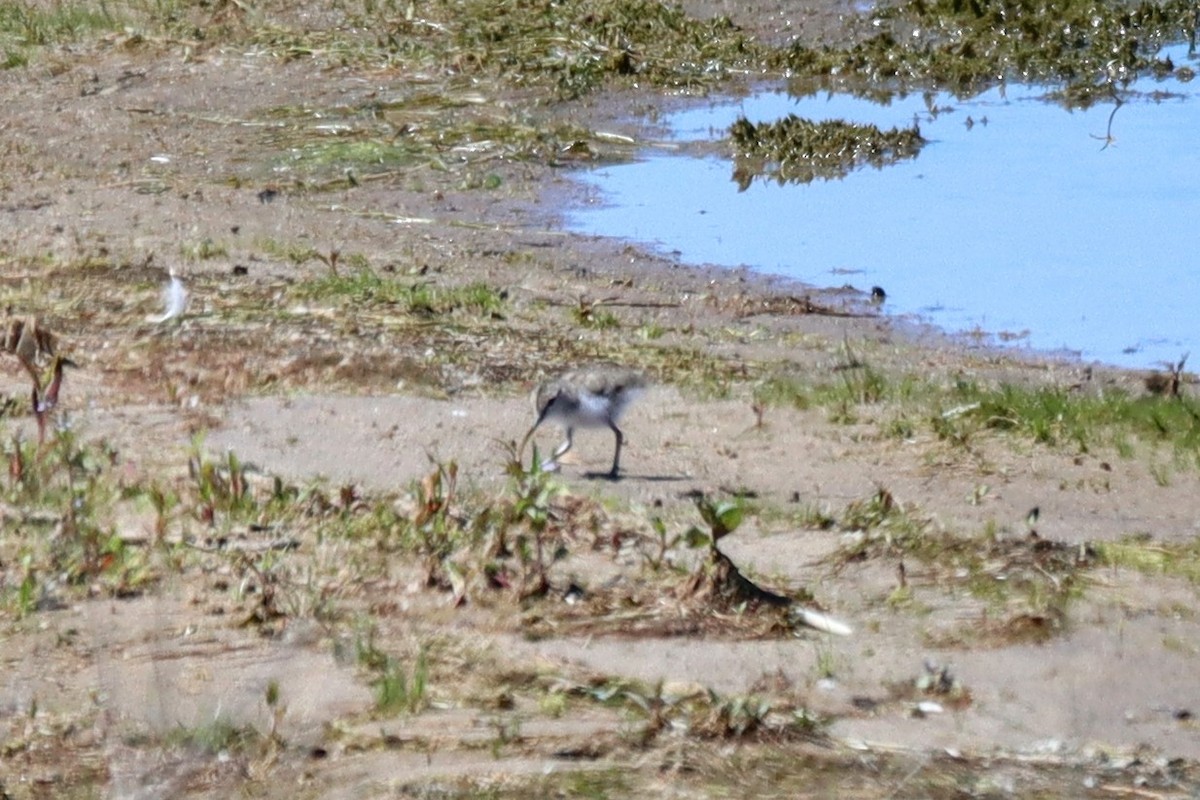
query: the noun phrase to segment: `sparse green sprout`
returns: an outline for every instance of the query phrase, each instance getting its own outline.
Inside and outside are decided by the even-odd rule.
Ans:
[[[584,327],[600,330],[617,328],[620,324],[618,318],[610,311],[604,309],[605,301],[591,301],[581,296],[578,304],[573,310],[573,316],[576,323]]]
[[[1155,463],[1150,466],[1150,472],[1156,484],[1160,487],[1167,487],[1171,485],[1171,472],[1169,466],[1163,463]]]
[[[213,526],[223,522],[255,518],[259,511],[259,505],[247,477],[247,470],[233,451],[225,453],[224,464],[211,460],[203,447],[203,436],[198,434],[192,441],[188,463],[189,476],[193,482],[197,493],[196,516],[203,522]]]
[[[648,341],[654,341],[662,338],[667,332],[665,327],[657,323],[649,323],[638,328],[636,331],[637,336],[642,339]]]
[[[548,559],[544,541],[551,518],[552,501],[566,492],[565,488],[553,478],[553,473],[542,469],[540,456],[535,445],[530,469],[526,471],[517,463],[511,471],[510,491],[511,502],[493,548],[502,551],[511,545],[521,564],[522,570],[520,593],[522,597],[543,595],[549,588],[547,570],[553,560],[557,560],[559,553],[557,546]],[[509,528],[516,528],[510,540]],[[527,534],[533,534],[531,543]]]
[[[182,243],[180,247],[181,255],[185,260],[194,261],[204,261],[219,258],[224,258],[228,256],[228,248],[224,245],[206,237],[198,241]]]
[[[655,570],[660,569],[665,562],[668,552],[683,538],[678,534],[673,536],[669,535],[665,524],[661,517],[655,516],[650,519],[651,529],[655,532],[657,548],[655,552],[647,555],[647,560],[650,567]],[[689,541],[688,547],[694,547]],[[694,526],[689,532],[695,530]]]
[[[710,541],[713,546],[723,537],[735,531],[742,523],[746,507],[740,499],[713,501],[706,496],[702,496],[696,499],[696,504],[702,518],[710,530]]]
[[[372,624],[365,633],[360,630],[355,643],[358,663],[373,674],[372,683],[375,690],[376,710],[382,713],[403,712],[413,714],[418,713],[428,706],[427,689],[429,668],[426,650],[421,648],[413,667],[411,677],[399,659],[380,650],[375,644],[376,630]]]
[[[912,588],[906,585],[902,585],[894,588],[888,595],[885,602],[890,609],[897,610],[911,606],[914,602],[914,596]]]
[[[257,246],[269,257],[285,260],[296,266],[300,266],[313,259],[321,260],[321,256],[314,247],[306,243],[281,242],[274,239],[263,239],[256,242]]]
[[[18,619],[28,616],[36,611],[37,603],[38,584],[36,571],[34,567],[32,554],[26,552],[21,559],[21,564],[24,575],[19,584],[16,599],[15,608]]]
[[[837,674],[837,656],[827,640],[822,639],[815,642],[816,652],[815,669],[818,679],[825,680],[834,678]]]
[[[262,738],[251,726],[238,726],[223,718],[217,718],[210,723],[191,728],[181,726],[172,731],[168,738],[168,742],[194,748],[211,755],[246,751],[259,742]]]
[[[542,713],[553,718],[560,718],[567,710],[568,706],[566,693],[561,692],[552,692],[542,696],[539,702],[539,707]]]

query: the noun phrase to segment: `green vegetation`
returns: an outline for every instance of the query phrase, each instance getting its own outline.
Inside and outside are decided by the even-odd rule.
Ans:
[[[505,297],[502,291],[480,282],[475,282],[459,287],[444,286],[431,281],[423,281],[412,283],[383,278],[369,268],[364,267],[345,274],[332,271],[320,277],[299,282],[294,290],[298,296],[313,300],[335,299],[360,305],[397,306],[406,313],[429,316],[443,315],[462,310],[486,317],[500,314],[504,307]]]
[[[328,264],[331,260],[329,256],[321,254],[313,247],[307,243],[285,242],[274,239],[266,238],[255,242],[256,248],[265,255],[273,258],[285,260],[297,266],[314,259],[323,261]],[[355,256],[350,256],[346,260],[353,260]]]
[[[13,438],[5,448],[10,479],[2,494],[4,504],[21,511],[5,521],[5,535],[0,543],[0,560],[15,567],[0,587],[0,607],[9,607],[19,619],[41,610],[60,607],[72,593],[98,589],[118,598],[141,594],[157,579],[145,552],[123,540],[111,522],[122,491],[111,475],[113,452],[105,442],[83,446],[71,431],[57,430],[45,451],[36,443]]]
[[[581,300],[580,304],[573,310],[573,316],[576,323],[581,326],[599,330],[620,328],[620,322],[616,315],[602,307],[602,304],[585,302]]]
[[[1168,447],[1177,466],[1200,468],[1200,403],[1189,397],[1131,393],[1121,389],[1085,390],[1042,385],[986,384],[959,378],[949,385],[914,375],[891,376],[856,359],[836,370],[832,381],[807,382],[786,371],[770,372],[754,384],[754,400],[768,406],[827,409],[831,420],[850,424],[873,421],[882,435],[908,439],[924,431],[951,445],[965,446],[983,434],[1011,434],[1046,446],[1071,448],[1080,453],[1095,453],[1109,447],[1122,457],[1133,457],[1138,442],[1151,451]]]
[[[222,243],[216,242],[208,238],[195,242],[183,242],[180,247],[180,253],[183,258],[190,261],[204,261],[228,256],[228,248]]]
[[[357,186],[359,182],[408,174],[414,168],[428,168],[436,171],[482,169],[496,158],[554,164],[576,161],[592,162],[601,157],[599,136],[574,124],[540,124],[525,111],[479,108],[482,95],[449,89],[433,98],[421,94],[385,103],[373,102],[357,106],[314,109],[305,107],[272,109],[264,115],[270,121],[288,123],[284,129],[270,131],[272,144],[289,152],[278,163],[302,178],[337,173],[339,177],[326,183],[305,183],[306,190],[337,189]],[[499,189],[502,181],[498,175],[480,172],[465,188]],[[632,153],[632,142],[623,143],[608,137],[602,142],[605,152]]]
[[[757,60],[758,48],[724,17],[703,21],[686,15],[679,6],[646,0],[604,0],[597,2],[574,0],[558,3],[519,2],[500,6],[480,0],[462,0],[443,4],[446,11],[452,10],[459,23],[454,28],[454,54],[463,68],[494,72],[519,85],[550,81],[559,97],[575,97],[592,90],[611,79],[622,78],[674,88],[702,88],[711,86],[731,69],[751,67]]]
[[[27,2],[7,3],[0,14],[0,43],[8,50],[70,43],[89,33],[133,27],[147,34],[186,33],[198,40],[238,41],[268,49],[285,59],[314,58],[335,63],[379,67],[398,63],[449,67],[469,77],[492,76],[515,85],[545,86],[561,97],[576,97],[616,77],[678,88],[710,87],[731,69],[752,66],[758,49],[725,18],[703,21],[688,16],[679,7],[646,0],[607,0],[597,3],[578,0],[550,5],[526,2],[498,6],[476,0],[443,0],[414,7],[367,0],[338,7],[338,19],[328,28],[304,29],[292,27],[270,8],[239,7],[232,13],[208,13],[169,3],[116,3],[96,9],[83,3],[57,4],[49,10]],[[10,56],[13,66],[25,63]]]
[[[1164,542],[1155,540],[1150,537],[1134,535],[1117,542],[1096,543],[1095,548],[1101,561],[1107,565],[1132,569],[1150,575],[1168,575],[1182,578],[1195,585],[1200,585],[1200,543],[1194,540],[1183,542]]]
[[[1078,392],[1056,387],[1021,387],[1008,385],[987,389],[970,382],[958,382],[942,403],[954,406],[933,417],[935,432],[944,437],[962,435],[963,426],[974,425],[981,429],[1016,432],[1039,443],[1070,446],[1082,452],[1088,452],[1135,438],[1153,447],[1162,445],[1172,448],[1194,467],[1200,466],[1200,406],[1193,399],[1156,396],[1135,396],[1123,391]]]
[[[428,155],[420,149],[400,143],[371,140],[347,141],[313,141],[289,159],[298,166],[335,166],[340,169],[392,169],[425,161]]]
[[[838,515],[821,514],[817,527],[822,530],[833,528],[847,533],[846,542],[830,560],[839,569],[874,559],[893,559],[898,566],[897,586],[885,600],[893,608],[922,609],[922,591],[939,593],[963,591],[987,605],[984,618],[939,634],[931,644],[941,646],[1009,644],[1015,641],[1043,641],[1061,632],[1066,623],[1068,604],[1082,596],[1090,571],[1100,566],[1104,557],[1098,546],[1064,544],[1026,535],[1001,535],[992,525],[973,535],[944,530],[913,507],[897,502],[889,491],[881,488],[872,496],[849,503]],[[906,564],[921,577],[911,578]],[[813,518],[810,511],[801,511],[802,517]]]
[[[10,54],[22,48],[37,47],[77,41],[87,36],[116,29],[122,21],[113,15],[112,10],[108,5],[78,2],[66,2],[47,4],[17,1],[0,4],[0,47]]]
[[[192,728],[178,728],[167,737],[168,744],[193,748],[209,755],[249,750],[262,745],[262,736],[250,726],[239,726],[222,719],[218,719],[209,724]]]
[[[427,684],[429,677],[429,668],[426,651],[422,650],[417,656],[410,673],[399,659],[381,652],[375,645],[375,633],[372,629],[364,642],[360,637],[357,648],[358,662],[374,674],[372,682],[375,690],[376,711],[380,714],[388,715],[400,712],[411,714],[419,713],[428,706]]]

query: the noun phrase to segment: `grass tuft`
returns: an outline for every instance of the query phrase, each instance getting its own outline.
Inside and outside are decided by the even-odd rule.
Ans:
[[[381,277],[367,266],[345,274],[332,272],[297,284],[294,292],[307,299],[334,299],[361,305],[397,306],[409,314],[428,316],[444,315],[459,311],[471,312],[481,316],[499,315],[505,307],[506,298],[504,292],[481,282],[475,282],[457,287],[436,285],[428,282],[409,283]]]

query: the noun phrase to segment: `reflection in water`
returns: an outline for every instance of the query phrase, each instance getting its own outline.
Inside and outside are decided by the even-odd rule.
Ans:
[[[916,121],[911,127],[882,130],[876,126],[836,120],[813,121],[790,113],[774,122],[752,123],[742,115],[729,128],[731,144],[735,152],[733,178],[740,191],[745,191],[757,177],[768,177],[779,183],[808,183],[815,180],[844,178],[853,171],[867,165],[880,168],[917,155],[926,142],[921,136]]]
[[[1200,329],[1193,306],[1200,298],[1197,221],[1200,217],[1199,87],[1171,79],[1135,83],[1114,116],[1112,103],[1069,112],[1045,99],[1044,88],[1000,87],[966,101],[912,95],[883,106],[840,94],[796,100],[777,93],[679,114],[667,120],[678,140],[719,139],[740,114],[753,121],[773,120],[791,113],[812,119],[845,119],[886,128],[911,125],[915,116],[928,143],[916,159],[880,169],[865,168],[839,180],[782,186],[761,180],[739,194],[730,160],[655,154],[636,164],[604,167],[582,177],[597,188],[604,203],[576,210],[569,221],[574,229],[647,242],[681,252],[684,262],[741,265],[819,285],[842,285],[848,272],[859,288],[885,287],[890,312],[917,315],[952,331],[980,329],[1042,349],[1080,351],[1085,358],[1132,366],[1151,366],[1200,350]],[[1185,48],[1170,53],[1176,64],[1189,63]]]

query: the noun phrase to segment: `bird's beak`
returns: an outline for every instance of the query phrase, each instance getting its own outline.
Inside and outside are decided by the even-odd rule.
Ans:
[[[516,453],[516,462],[523,465],[523,456],[526,445],[540,424],[540,421],[532,426],[525,435],[520,444]]]
[[[516,456],[517,463],[523,465],[523,458],[524,450],[528,442],[532,437],[534,433],[540,426],[544,420],[550,405],[549,403],[538,416],[535,422],[522,439],[517,451]]]

